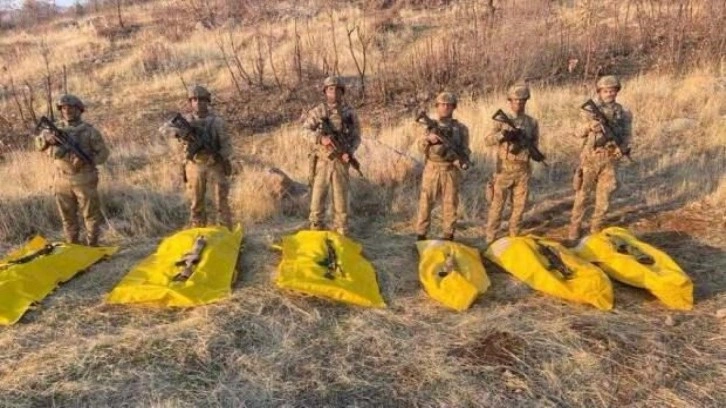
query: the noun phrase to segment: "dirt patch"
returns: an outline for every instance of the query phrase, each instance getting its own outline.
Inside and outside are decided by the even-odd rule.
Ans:
[[[483,336],[463,346],[452,348],[447,352],[447,356],[456,358],[461,360],[468,365],[477,366],[504,366],[508,367],[513,365],[517,359],[523,352],[526,344],[522,338],[507,332],[494,331]]]

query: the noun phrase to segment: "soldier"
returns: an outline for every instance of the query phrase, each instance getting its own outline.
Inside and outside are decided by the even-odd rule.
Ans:
[[[509,194],[512,209],[509,224],[509,236],[515,236],[519,235],[519,227],[525,207],[528,194],[528,185],[531,173],[529,149],[523,146],[526,142],[538,148],[539,136],[538,122],[533,118],[525,113],[526,104],[530,96],[530,89],[525,85],[519,84],[511,87],[507,94],[509,109],[507,115],[518,129],[512,129],[507,125],[497,121],[493,121],[493,126],[485,138],[486,146],[497,146],[497,156],[496,171],[492,180],[487,186],[487,196],[490,200],[490,206],[487,219],[486,238],[487,243],[493,242],[499,227],[504,202]],[[515,132],[519,132],[522,137],[528,140],[523,142],[515,139]]]
[[[425,240],[430,226],[430,214],[435,201],[440,196],[442,200],[443,223],[442,227],[444,240],[453,240],[455,230],[456,214],[459,201],[459,190],[461,175],[460,168],[462,164],[455,153],[444,146],[438,136],[428,130],[418,140],[419,149],[424,153],[426,159],[422,177],[421,188],[416,228],[417,240]],[[436,99],[436,108],[438,119],[438,126],[451,135],[451,143],[460,146],[469,156],[469,132],[467,127],[452,117],[453,113],[457,106],[457,97],[450,92],[441,92]]]
[[[62,117],[57,126],[81,152],[77,153],[64,144],[49,130],[42,131],[35,141],[39,151],[47,151],[52,158],[55,166],[54,183],[55,200],[62,219],[66,241],[73,244],[79,243],[79,232],[78,211],[83,216],[86,233],[86,245],[97,246],[98,242],[102,217],[98,192],[98,171],[96,166],[104,163],[110,154],[100,132],[94,127],[80,119],[86,107],[79,98],[73,95],[65,94],[60,97],[56,105]],[[91,160],[86,161],[84,156]]]
[[[229,178],[232,172],[231,159],[233,151],[230,139],[225,129],[225,122],[210,110],[211,94],[206,88],[197,85],[190,88],[188,92],[188,100],[191,110],[191,114],[186,115],[186,119],[195,129],[197,135],[206,138],[208,144],[214,151],[203,148],[189,157],[188,151],[190,147],[188,142],[182,138],[177,138],[178,142],[177,148],[181,163],[183,178],[191,204],[189,226],[193,228],[207,226],[207,218],[205,200],[208,181],[214,188],[214,197],[217,210],[217,223],[232,229],[231,213],[228,196],[230,185]]]
[[[621,88],[620,80],[614,76],[605,76],[596,81],[597,97],[594,102],[609,121],[613,130],[621,137],[624,143],[620,148],[612,141],[608,141],[601,147],[596,147],[596,141],[603,137],[605,130],[602,124],[596,120],[592,114],[583,110],[583,124],[576,132],[576,136],[583,139],[583,146],[580,158],[580,164],[576,172],[573,184],[575,191],[575,197],[568,234],[568,239],[574,243],[579,237],[587,199],[595,190],[595,204],[590,225],[590,233],[597,233],[602,227],[603,218],[608,209],[610,194],[615,190],[617,185],[615,171],[617,163],[622,156],[622,151],[628,151],[627,145],[631,137],[632,115],[623,106],[616,102],[617,95]]]
[[[335,231],[342,235],[347,233],[347,222],[350,158],[361,143],[359,121],[356,113],[352,107],[343,100],[345,89],[339,78],[335,77],[329,77],[324,80],[322,89],[326,100],[309,111],[303,123],[304,135],[312,146],[310,154],[310,174],[309,183],[311,187],[311,197],[309,221],[311,230],[320,230],[325,229],[324,222],[325,202],[329,189],[331,190],[333,210],[333,222]],[[343,145],[347,147],[348,152],[338,156],[330,155],[333,151],[331,135],[325,134],[322,129],[322,121],[329,121],[333,129],[339,136]]]

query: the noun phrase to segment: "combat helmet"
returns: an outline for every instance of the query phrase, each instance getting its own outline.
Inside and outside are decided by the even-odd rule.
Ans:
[[[81,99],[74,95],[70,94],[62,94],[58,99],[56,105],[57,109],[60,110],[62,106],[74,106],[80,109],[81,113],[85,111],[85,106],[81,100]]]
[[[324,93],[327,87],[333,86],[339,89],[344,93],[345,91],[345,87],[339,77],[335,76],[330,76],[324,79],[322,89]]]
[[[458,103],[457,96],[450,92],[442,92],[437,95],[436,100],[436,104],[450,104],[456,107]]]
[[[189,88],[188,93],[188,99],[194,98],[208,100],[206,101],[211,101],[211,93],[204,87],[200,85],[196,85]]]
[[[596,90],[598,91],[604,88],[614,88],[619,91],[621,88],[621,84],[619,80],[616,76],[612,75],[607,75],[599,78],[596,84]]]
[[[511,100],[528,100],[530,97],[530,89],[526,84],[520,83],[521,84],[516,84],[510,87],[507,92],[507,98]]]

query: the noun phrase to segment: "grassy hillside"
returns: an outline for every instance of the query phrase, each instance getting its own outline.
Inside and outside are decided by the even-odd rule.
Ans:
[[[113,157],[100,170],[105,217],[104,242],[122,246],[120,253],[62,286],[14,326],[0,330],[0,406],[313,406],[639,406],[714,407],[723,405],[726,268],[726,76],[717,50],[724,35],[708,28],[725,11],[714,2],[677,2],[659,8],[655,2],[560,2],[496,2],[493,15],[482,1],[437,2],[436,9],[418,2],[361,2],[354,5],[275,2],[262,9],[248,5],[233,11],[225,1],[212,1],[206,12],[195,13],[196,1],[169,1],[126,7],[126,29],[117,28],[113,13],[60,18],[25,30],[3,31],[0,40],[0,132],[4,144],[0,166],[0,252],[5,253],[35,233],[61,238],[60,222],[53,203],[51,160],[26,148],[31,114],[44,114],[45,48],[55,93],[62,87],[62,67],[66,65],[68,90],[83,97],[89,107],[86,117],[105,134]],[[436,305],[419,287],[413,237],[421,158],[412,146],[419,131],[411,114],[417,106],[431,107],[431,98],[439,89],[453,89],[463,97],[455,115],[471,128],[474,168],[465,174],[460,211],[460,240],[481,249],[487,205],[482,190],[492,174],[495,154],[482,143],[492,113],[505,102],[502,90],[515,79],[529,78],[534,92],[527,111],[540,120],[543,150],[551,166],[535,166],[524,232],[563,239],[573,198],[571,180],[579,144],[571,134],[578,118],[577,106],[592,94],[591,81],[598,73],[624,73],[625,81],[619,100],[634,112],[634,163],[623,163],[608,223],[628,227],[645,240],[664,249],[688,272],[695,284],[696,308],[690,312],[671,312],[644,291],[614,283],[616,307],[610,314],[537,294],[505,274],[490,268],[491,288],[465,313],[452,313]],[[236,168],[231,199],[235,217],[247,228],[237,283],[229,301],[191,310],[162,310],[104,305],[103,296],[167,234],[182,227],[189,215],[180,180],[157,128],[173,112],[184,108],[182,83],[205,83],[215,91],[215,108],[229,120],[234,138]],[[374,311],[342,306],[277,290],[272,282],[280,256],[270,245],[307,224],[306,148],[300,141],[298,116],[321,96],[316,85],[325,74],[336,72],[336,68],[352,84],[348,96],[361,112],[364,142],[359,155],[367,181],[353,176],[351,232],[376,268],[387,309]],[[348,46],[347,30],[359,25],[362,37],[352,31],[355,56],[362,57],[362,45],[371,35],[365,96]],[[223,52],[233,43],[250,82]],[[680,38],[662,28],[681,23]],[[605,45],[588,50],[596,37]],[[512,25],[525,15],[530,25]]]

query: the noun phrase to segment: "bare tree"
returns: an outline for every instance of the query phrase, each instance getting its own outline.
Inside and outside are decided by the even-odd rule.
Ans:
[[[361,86],[361,91],[360,95],[361,99],[365,99],[366,95],[366,76],[368,64],[368,51],[374,36],[365,33],[361,27],[361,23],[348,28],[347,31],[349,50],[357,70]],[[353,33],[356,32],[356,39],[358,46],[354,45]],[[358,52],[359,56],[356,55],[355,48],[358,48]]]
[[[117,17],[119,26],[121,29],[125,28],[122,16],[122,11],[121,13],[122,7],[122,0],[116,0]]]

